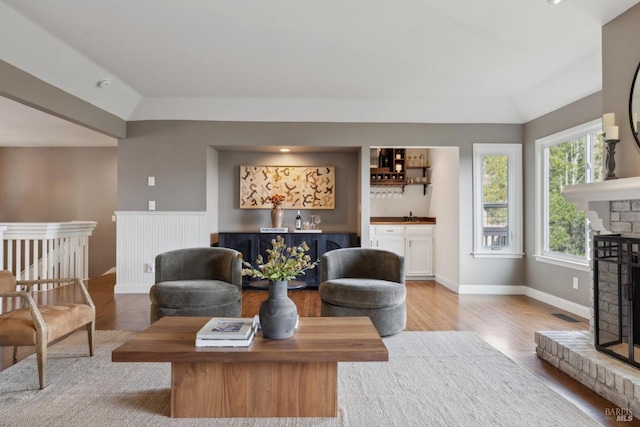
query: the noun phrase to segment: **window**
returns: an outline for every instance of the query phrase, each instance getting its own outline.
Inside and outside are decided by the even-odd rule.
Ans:
[[[522,257],[522,149],[520,144],[473,144],[474,172],[474,257],[492,258],[517,257]]]
[[[585,213],[577,208],[573,203],[566,202],[562,195],[562,191],[568,185],[601,181],[605,178],[604,163],[605,150],[601,127],[601,119],[537,140],[536,147],[536,259],[561,265],[583,269],[588,268],[589,255],[588,230],[588,223]]]

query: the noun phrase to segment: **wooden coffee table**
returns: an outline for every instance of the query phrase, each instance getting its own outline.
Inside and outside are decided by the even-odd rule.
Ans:
[[[292,338],[285,340],[264,339],[260,331],[249,348],[195,348],[195,333],[210,319],[203,317],[166,317],[162,318],[113,351],[111,359],[115,362],[171,362],[171,417],[337,417],[337,362],[388,361],[388,351],[368,317],[311,317],[299,319],[299,326]]]

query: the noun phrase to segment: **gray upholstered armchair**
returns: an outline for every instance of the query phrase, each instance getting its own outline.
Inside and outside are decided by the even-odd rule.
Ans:
[[[242,281],[241,252],[226,248],[209,247],[174,250],[158,255],[155,261],[156,274],[155,283],[150,290],[151,308],[150,318],[152,323],[164,316],[178,316],[241,317]]]
[[[391,335],[402,331],[406,324],[406,293],[404,273],[404,257],[384,250],[368,248],[344,248],[325,253],[321,258],[321,282],[319,289],[322,316],[369,316],[381,336]]]

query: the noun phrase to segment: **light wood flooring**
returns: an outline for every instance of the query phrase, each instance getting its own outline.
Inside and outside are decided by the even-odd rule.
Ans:
[[[550,365],[538,359],[535,353],[534,332],[545,330],[588,330],[587,320],[525,296],[469,295],[459,295],[433,281],[408,281],[407,286],[407,331],[431,331],[446,330],[475,331],[484,339],[534,375],[552,389],[579,407],[600,423],[610,426],[623,426],[640,425],[640,421],[626,422],[616,422],[614,417],[605,414],[616,406]],[[89,280],[89,290],[96,306],[97,318],[96,328],[100,330],[143,330],[149,326],[149,299],[147,294],[114,294],[115,274]],[[300,316],[320,316],[320,301],[316,290],[293,290],[288,294],[296,303]],[[265,290],[244,290],[243,295],[243,317],[257,314],[260,304],[268,296]],[[0,371],[11,365],[12,348],[0,346]],[[562,313],[580,321],[573,323],[554,317],[553,313]],[[34,352],[32,348],[21,347],[18,354],[19,360]]]

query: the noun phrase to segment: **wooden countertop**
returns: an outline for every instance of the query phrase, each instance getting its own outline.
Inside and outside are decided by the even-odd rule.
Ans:
[[[436,224],[436,217],[416,217],[412,220],[409,220],[404,217],[370,217],[370,224],[373,225],[400,224],[398,225],[423,225],[427,224],[434,225]]]

